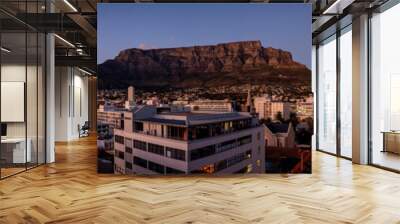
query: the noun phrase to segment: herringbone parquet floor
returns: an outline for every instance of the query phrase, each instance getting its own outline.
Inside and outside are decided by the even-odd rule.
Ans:
[[[312,175],[270,175],[215,177],[132,177],[96,174],[96,142],[93,137],[81,141],[57,145],[57,163],[43,166],[19,175],[0,181],[0,223],[168,223],[306,223],[366,223],[377,224],[400,223],[400,175],[367,166],[352,165],[349,161],[320,153],[313,153],[313,162],[314,166]]]

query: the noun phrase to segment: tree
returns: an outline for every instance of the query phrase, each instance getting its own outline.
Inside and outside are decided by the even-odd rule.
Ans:
[[[288,121],[289,123],[293,123],[292,124],[295,129],[296,127],[299,123],[299,118],[297,117],[297,113],[295,112],[291,112],[290,115],[290,117]]]
[[[284,118],[283,117],[282,112],[277,112],[276,117],[275,115],[275,119],[283,123],[284,122]]]

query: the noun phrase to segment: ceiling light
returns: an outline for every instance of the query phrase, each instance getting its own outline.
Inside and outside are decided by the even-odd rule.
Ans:
[[[67,0],[63,0],[65,4],[67,4],[74,12],[78,12],[78,10]]]
[[[1,46],[1,51],[3,51],[7,53],[10,53],[12,51],[6,48],[2,47]]]
[[[337,3],[338,4],[340,0],[336,0],[333,4],[328,7],[322,14],[326,14],[330,13],[330,11],[336,7],[337,7]]]
[[[60,36],[56,34],[54,34],[55,36],[56,37],[71,47],[75,48],[75,45],[74,45],[70,42]]]
[[[93,75],[87,71],[82,69],[78,67],[78,71],[79,70],[84,73],[90,76]]]
[[[354,2],[356,0],[337,0],[327,8],[322,14],[326,15],[331,14],[342,14],[344,9],[346,8]]]

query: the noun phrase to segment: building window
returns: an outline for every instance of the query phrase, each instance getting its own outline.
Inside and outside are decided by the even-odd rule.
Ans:
[[[183,150],[167,147],[166,148],[166,157],[167,157],[179,160],[186,161],[186,152]]]
[[[186,130],[186,128],[180,127],[171,126],[167,126],[167,137],[169,138],[181,140],[185,140],[184,134]]]
[[[317,134],[318,149],[336,154],[337,145],[337,112],[336,114],[337,106],[336,104],[337,100],[337,52],[336,35],[333,36],[322,42],[318,48],[318,84],[317,97],[318,115],[317,113],[318,121],[318,136]]]
[[[115,142],[119,143],[120,144],[124,144],[124,137],[123,136],[115,135]]]
[[[128,153],[132,154],[132,150],[133,152],[132,148],[128,147],[125,147],[125,152]]]
[[[206,157],[219,153],[224,152],[245,144],[251,143],[252,139],[252,135],[247,135],[249,136],[245,136],[238,139],[229,140],[224,142],[213,145],[211,145],[197,149],[191,150],[190,155],[190,160],[192,161]]]
[[[136,155],[133,159],[133,163],[138,166],[145,168],[147,168],[147,160],[143,159],[139,157],[136,157]]]
[[[246,166],[239,170],[235,172],[236,174],[251,173],[252,169],[252,164],[250,164]]]
[[[237,143],[236,139],[231,140],[227,141],[217,144],[217,149],[216,151],[217,153],[222,152],[229,150],[238,146],[238,141]]]
[[[204,147],[197,149],[195,149],[190,152],[191,161],[193,161],[202,158],[212,155],[216,153],[215,145],[211,145],[209,146]]]
[[[143,132],[144,128],[143,129],[144,126],[142,122],[134,122],[134,130],[138,132]]]
[[[118,158],[119,158],[123,160],[124,160],[124,152],[123,152],[116,150]]]
[[[139,149],[145,151],[147,151],[147,143],[142,141],[136,140],[133,141],[134,147],[134,148]]]
[[[164,156],[164,146],[159,145],[150,143],[148,143],[148,152],[149,152],[163,156]]]
[[[235,165],[247,159],[251,158],[251,154],[252,154],[251,150],[248,150],[248,151],[240,153],[237,154],[227,159],[219,161],[213,164],[208,164],[200,168],[201,169],[191,171],[191,173],[205,173],[209,174],[220,171],[227,168]]]
[[[185,172],[183,171],[168,167],[166,167],[166,174],[185,174]]]
[[[164,168],[166,168],[162,165],[149,161],[148,162],[148,169],[161,174],[164,174]]]
[[[248,144],[252,142],[252,136],[250,135],[246,136],[245,136],[238,139],[239,144],[240,146],[243,145]]]
[[[132,169],[132,163],[126,161],[125,164],[125,168],[133,170]]]

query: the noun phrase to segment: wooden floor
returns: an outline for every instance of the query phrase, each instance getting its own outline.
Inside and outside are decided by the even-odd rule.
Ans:
[[[37,168],[0,181],[0,223],[143,223],[296,223],[370,223],[377,224],[400,223],[400,175],[372,167],[353,165],[348,161],[321,153],[313,153],[313,175],[272,175],[213,177],[133,177],[96,174],[96,143],[93,137],[81,141],[57,145],[57,163]]]

